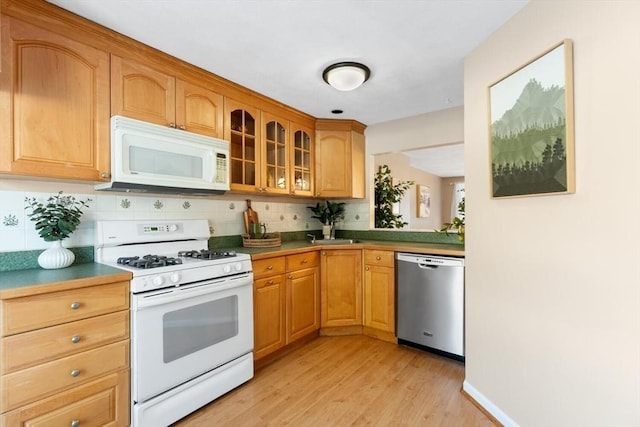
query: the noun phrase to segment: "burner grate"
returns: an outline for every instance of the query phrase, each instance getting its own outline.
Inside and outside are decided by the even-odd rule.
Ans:
[[[233,257],[237,256],[235,251],[211,250],[191,250],[189,251],[182,251],[178,252],[178,257],[194,258],[198,259],[211,260],[223,258]]]
[[[150,255],[145,255],[141,258],[137,256],[131,257],[121,257],[117,259],[117,263],[123,265],[127,265],[131,267],[144,269],[162,267],[174,265],[182,264],[182,260],[178,258],[156,255]]]

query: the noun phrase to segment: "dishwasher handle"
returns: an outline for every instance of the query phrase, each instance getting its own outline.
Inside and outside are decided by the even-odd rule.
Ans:
[[[396,260],[400,262],[405,262],[415,264],[424,269],[434,269],[438,267],[464,267],[464,259],[452,257],[436,256],[422,254],[400,253],[396,253]]]

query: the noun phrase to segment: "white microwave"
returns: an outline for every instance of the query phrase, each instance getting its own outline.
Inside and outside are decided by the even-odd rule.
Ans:
[[[227,141],[120,116],[112,116],[111,121],[111,182],[96,185],[96,190],[130,191],[181,194],[221,194],[229,189],[229,145]]]

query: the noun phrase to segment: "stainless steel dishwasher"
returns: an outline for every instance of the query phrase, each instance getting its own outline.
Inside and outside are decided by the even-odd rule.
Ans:
[[[396,253],[397,292],[397,331],[398,343],[426,349],[459,360],[464,360],[464,259],[458,258],[405,253]]]

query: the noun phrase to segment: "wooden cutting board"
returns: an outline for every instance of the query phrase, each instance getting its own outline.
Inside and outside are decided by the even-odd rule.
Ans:
[[[250,233],[250,225],[254,223],[259,223],[258,214],[258,213],[251,208],[251,200],[248,199],[246,200],[247,204],[247,209],[244,213],[244,222],[246,235]]]

